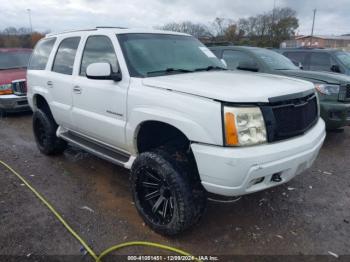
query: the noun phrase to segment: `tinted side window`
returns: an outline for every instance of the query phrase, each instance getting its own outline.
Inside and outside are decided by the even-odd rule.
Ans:
[[[78,46],[79,45],[80,37],[73,37],[71,38],[67,38],[62,41],[59,46],[56,55],[55,59],[53,64],[52,71],[59,73],[70,75],[72,74],[75,57]]]
[[[93,63],[104,62],[111,64],[113,72],[116,72],[117,58],[111,41],[108,37],[104,36],[90,36],[87,41],[85,47],[83,54],[80,71],[80,75],[86,75],[86,70],[87,66]]]
[[[310,70],[330,71],[331,67],[331,58],[329,54],[325,53],[312,53],[310,59]]]
[[[285,52],[284,55],[290,59],[297,67],[300,62],[304,68],[307,69],[308,66],[306,62],[307,61],[306,56],[307,58],[307,53],[303,52]]]
[[[245,53],[240,51],[226,50],[223,53],[223,58],[226,62],[227,64],[227,68],[231,70],[236,70],[238,66],[241,62],[246,62],[250,64],[256,64],[256,63],[249,55]]]
[[[221,50],[214,50],[210,49],[216,56],[217,57],[220,59],[221,59]]]
[[[50,54],[52,50],[54,44],[56,40],[56,38],[49,38],[51,39],[46,39],[39,42],[35,48],[29,63],[28,69],[35,70],[44,70],[46,67],[47,62]]]

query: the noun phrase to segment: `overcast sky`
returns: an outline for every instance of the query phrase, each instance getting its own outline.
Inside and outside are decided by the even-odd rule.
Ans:
[[[31,8],[33,30],[44,31],[49,30],[53,32],[65,30],[94,27],[98,25],[103,26],[109,25],[142,28],[150,28],[164,24],[168,22],[189,20],[208,24],[217,17],[229,18],[235,20],[242,17],[247,17],[272,10],[274,0],[41,0],[0,0],[0,29],[11,26],[18,27],[29,27],[29,22],[27,8]],[[276,6],[281,7],[291,7],[297,11],[300,22],[299,34],[310,34],[312,23],[312,11],[316,7],[318,11],[316,21],[315,34],[341,34],[350,33],[350,0],[276,0]]]

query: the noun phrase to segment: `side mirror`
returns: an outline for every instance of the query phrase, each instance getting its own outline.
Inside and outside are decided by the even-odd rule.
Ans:
[[[330,69],[331,71],[337,73],[341,73],[341,71],[339,65],[332,65]]]
[[[108,63],[103,63],[93,63],[87,66],[86,73],[87,78],[91,79],[100,80],[110,80],[119,81],[122,79],[120,73],[114,73],[113,74],[111,65]]]
[[[223,59],[220,60],[226,69],[227,69],[227,64],[225,60]]]
[[[296,66],[300,69],[303,70],[303,64],[300,62],[293,60],[291,60],[295,66]]]
[[[300,62],[296,62],[296,65],[299,69],[303,70],[304,68],[303,69],[303,64]]]
[[[237,67],[238,70],[242,70],[254,72],[258,72],[259,70],[258,65],[256,63],[249,61],[240,61]]]

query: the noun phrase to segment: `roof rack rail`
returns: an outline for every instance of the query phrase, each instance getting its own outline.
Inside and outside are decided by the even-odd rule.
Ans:
[[[112,28],[117,29],[128,29],[125,27],[109,26],[96,26],[95,28],[85,29],[69,30],[56,33],[50,33],[46,34],[46,37],[48,37],[61,34],[70,33],[85,31],[92,31],[100,29],[109,29],[107,28],[114,29]]]
[[[50,33],[46,34],[46,37],[48,37],[61,34],[70,33],[76,32],[87,31],[93,31],[98,29],[96,28],[92,28],[88,29],[70,30],[54,33]]]
[[[126,27],[116,26],[96,26],[96,29],[106,29],[110,28],[121,29],[128,29]]]

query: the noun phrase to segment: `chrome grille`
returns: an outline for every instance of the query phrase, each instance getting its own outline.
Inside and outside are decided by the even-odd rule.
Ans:
[[[345,84],[347,85],[341,85],[339,93],[339,101],[350,101],[350,84]]]
[[[23,78],[22,80],[18,80],[12,81],[12,89],[14,94],[17,95],[26,95],[27,91],[26,84],[26,82]]]

